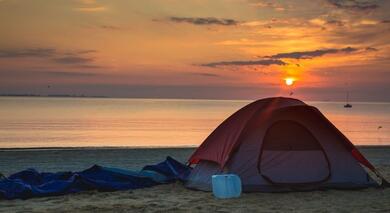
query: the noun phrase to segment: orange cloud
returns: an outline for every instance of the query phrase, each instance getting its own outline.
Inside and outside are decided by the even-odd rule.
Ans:
[[[75,11],[86,12],[100,12],[108,10],[107,9],[107,8],[102,6],[99,6],[95,7],[84,7],[74,8]]]
[[[79,1],[83,4],[95,4],[96,2],[96,0],[81,0]]]

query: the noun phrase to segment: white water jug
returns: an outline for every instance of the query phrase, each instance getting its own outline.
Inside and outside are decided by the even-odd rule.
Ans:
[[[224,199],[229,198],[235,198],[240,196],[242,191],[241,186],[241,182],[240,177],[234,174],[220,174],[218,175],[213,175],[212,178],[212,185],[213,193],[216,198]]]

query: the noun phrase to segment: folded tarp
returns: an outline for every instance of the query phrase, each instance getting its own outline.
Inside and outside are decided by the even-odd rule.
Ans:
[[[142,188],[154,186],[159,184],[170,183],[179,180],[184,181],[189,174],[191,168],[177,161],[170,157],[167,157],[166,160],[158,164],[145,166],[141,171],[132,171],[123,169],[106,167],[95,165],[90,168],[80,172],[71,172],[41,173],[33,169],[28,169],[11,175],[7,178],[0,179],[0,199],[25,199],[35,197],[40,197],[61,195],[89,190],[108,191],[125,190]]]

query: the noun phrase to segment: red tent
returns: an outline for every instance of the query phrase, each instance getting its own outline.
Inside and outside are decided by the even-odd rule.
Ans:
[[[296,99],[278,97],[258,100],[244,107],[229,117],[214,130],[189,159],[189,164],[197,164],[190,176],[187,186],[191,188],[210,190],[210,176],[225,171],[238,174],[242,180],[244,190],[251,191],[275,191],[286,190],[300,186],[313,188],[324,187],[353,188],[377,185],[360,165],[364,165],[380,177],[383,183],[387,183],[374,167],[344,135],[316,108]]]

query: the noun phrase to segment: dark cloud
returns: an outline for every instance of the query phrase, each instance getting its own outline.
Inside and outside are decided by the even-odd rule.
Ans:
[[[287,63],[277,59],[261,59],[263,60],[245,61],[227,61],[215,62],[203,64],[200,65],[203,66],[210,67],[225,66],[241,66],[260,65],[264,66],[277,65],[287,65]]]
[[[327,2],[336,7],[339,8],[343,9],[360,10],[364,11],[369,10],[377,9],[379,6],[371,1],[366,1],[368,0],[363,1],[355,0],[326,0]]]
[[[368,51],[378,51],[378,49],[376,48],[370,47],[366,47],[365,50]]]
[[[62,77],[82,77],[95,76],[99,75],[96,73],[92,73],[78,72],[74,72],[58,71],[46,71],[44,72],[40,72],[40,73],[53,76]]]
[[[294,52],[284,53],[279,53],[275,55],[263,57],[265,58],[278,59],[288,59],[286,58],[295,59],[309,59],[313,58],[318,57],[329,54],[342,53],[346,53],[346,54],[358,51],[360,49],[349,47],[345,47],[347,48],[337,49],[323,49],[311,51]]]
[[[220,77],[220,75],[212,73],[208,73],[198,72],[189,73],[192,75],[202,76],[209,77]]]
[[[173,22],[182,23],[188,23],[196,25],[222,25],[226,26],[237,25],[239,22],[233,19],[221,19],[213,17],[207,17],[203,18],[199,17],[170,17],[169,20]]]
[[[99,52],[96,50],[89,49],[87,50],[80,50],[75,53],[82,54],[86,54]]]
[[[32,48],[30,49],[8,49],[0,50],[0,58],[11,58],[30,57],[50,57],[56,54],[56,50],[55,49],[47,48]]]
[[[95,69],[104,68],[104,66],[102,66],[91,64],[77,64],[74,66],[72,67],[87,69]]]
[[[329,36],[324,37],[328,43],[336,43],[340,45],[343,45],[347,43],[351,45],[364,46],[362,45],[368,46],[375,43],[375,45],[382,44],[388,44],[389,33],[389,29],[385,27],[361,27],[357,26],[349,29],[351,30],[341,29],[343,28],[333,30]]]
[[[101,29],[110,30],[121,30],[122,28],[117,26],[111,25],[101,25],[100,27]]]
[[[83,50],[65,51],[61,51],[54,48],[19,48],[21,49],[16,48],[14,49],[0,49],[0,58],[20,58],[24,57],[39,58],[59,57],[76,56],[77,56],[85,54],[96,53],[97,51],[98,50],[88,49]]]
[[[0,77],[4,78],[8,78],[12,77],[21,79],[26,78],[31,79],[35,78],[54,77],[88,77],[102,75],[102,74],[90,72],[72,71],[62,71],[48,70],[44,71],[40,70],[1,70],[0,68]]]
[[[68,56],[66,57],[56,58],[52,60],[54,61],[61,64],[83,64],[88,63],[93,61],[93,59],[91,58],[82,57],[78,56]]]
[[[339,20],[328,20],[327,19],[326,24],[333,25],[341,27],[345,25],[345,23]]]
[[[67,64],[76,65],[83,68],[99,68],[99,67],[89,63],[93,62],[93,58],[85,56],[92,53],[96,53],[98,51],[91,49],[80,50],[66,51],[62,51],[52,48],[22,48],[20,49],[0,49],[0,58],[46,58],[57,63],[62,64]]]
[[[85,50],[69,51],[62,53],[58,53],[57,51],[56,57],[78,57],[83,55],[92,54],[98,52],[97,50],[87,49]]]

